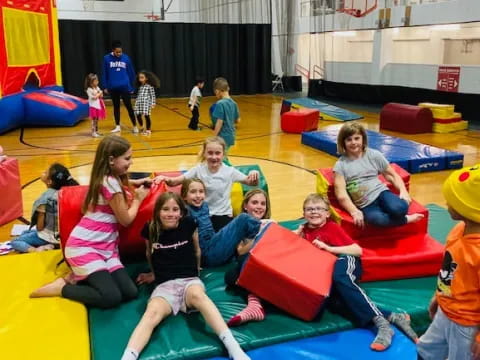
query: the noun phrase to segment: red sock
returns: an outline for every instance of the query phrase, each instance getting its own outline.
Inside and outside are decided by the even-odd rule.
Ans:
[[[259,298],[252,294],[248,294],[248,299],[247,306],[240,312],[229,320],[227,324],[229,326],[237,326],[244,323],[251,321],[260,321],[264,320],[265,316],[265,312]]]

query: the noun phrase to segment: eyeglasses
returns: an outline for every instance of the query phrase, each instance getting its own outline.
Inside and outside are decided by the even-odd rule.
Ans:
[[[304,212],[309,213],[317,212],[318,213],[322,211],[328,212],[329,210],[328,208],[320,207],[306,207],[305,209],[304,207]]]

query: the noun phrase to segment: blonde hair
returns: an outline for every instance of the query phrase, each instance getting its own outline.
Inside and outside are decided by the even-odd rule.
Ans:
[[[345,142],[346,138],[347,138],[355,134],[359,134],[363,137],[362,145],[362,149],[364,152],[368,145],[368,140],[366,131],[362,124],[355,122],[350,122],[352,123],[347,123],[342,126],[338,134],[337,139],[337,150],[339,154],[344,155],[346,154]]]
[[[175,193],[171,192],[165,192],[158,197],[155,203],[153,212],[152,219],[148,224],[149,228],[149,237],[148,241],[149,245],[149,249],[151,252],[153,243],[157,242],[158,238],[162,234],[163,229],[160,217],[160,211],[165,203],[171,199],[173,199],[178,205],[180,209],[182,219],[187,213],[185,203],[179,195]]]
[[[210,136],[205,139],[200,152],[199,153],[198,157],[198,161],[203,162],[206,160],[205,155],[206,148],[208,144],[215,143],[216,143],[222,146],[223,153],[225,153],[226,148],[226,144],[223,138],[222,138],[218,136]]]
[[[206,187],[203,181],[197,178],[189,178],[191,179],[186,179],[182,182],[181,195],[182,199],[185,199],[187,196],[189,189],[190,185],[193,183],[199,183],[203,186],[205,193],[206,191]]]
[[[93,208],[97,205],[101,187],[106,176],[113,176],[122,184],[128,188],[128,174],[119,175],[112,173],[110,165],[110,157],[116,158],[126,153],[131,148],[131,144],[125,139],[121,137],[113,135],[109,135],[102,139],[97,148],[94,161],[91,172],[88,192],[81,210],[86,213],[89,208]],[[122,192],[125,199],[127,198],[124,190],[122,187]]]
[[[261,189],[252,189],[245,194],[242,204],[242,212],[246,213],[246,211],[245,207],[251,198],[255,195],[260,194],[264,195],[264,196],[266,200],[266,210],[264,215],[261,219],[270,219],[271,216],[270,203],[268,194],[263,190]]]
[[[228,82],[225,78],[221,77],[219,77],[215,79],[213,83],[213,88],[214,92],[217,90],[223,92],[228,92],[230,89]]]
[[[321,195],[317,193],[311,193],[313,194],[309,194],[305,199],[303,203],[303,209],[305,209],[306,204],[312,202],[312,203],[323,202],[325,206],[329,209],[330,209],[330,202],[327,196]]]

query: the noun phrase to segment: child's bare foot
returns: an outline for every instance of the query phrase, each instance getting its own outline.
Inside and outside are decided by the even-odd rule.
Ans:
[[[407,223],[414,223],[419,221],[424,218],[424,215],[420,213],[416,213],[412,214],[406,215]]]
[[[63,288],[66,284],[67,282],[62,278],[58,278],[52,282],[34,291],[30,294],[30,298],[47,297],[51,297],[60,296]]]
[[[49,250],[53,250],[54,249],[54,245],[52,244],[48,244],[46,245],[40,246],[36,248],[36,252],[40,252]]]

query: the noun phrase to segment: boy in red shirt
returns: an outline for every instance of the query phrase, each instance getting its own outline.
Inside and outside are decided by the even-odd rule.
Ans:
[[[428,360],[480,360],[480,354],[480,205],[480,164],[455,171],[448,177],[443,186],[443,195],[447,201],[448,209],[452,219],[461,221],[448,233],[443,263],[438,276],[436,292],[430,304],[429,311],[433,321],[418,343],[417,348],[419,359]]]
[[[377,329],[377,335],[370,346],[373,350],[380,351],[386,350],[391,344],[393,333],[390,322],[395,325],[416,343],[418,337],[410,325],[410,318],[408,314],[393,313],[377,307],[358,284],[356,280],[361,277],[362,270],[360,257],[363,249],[337,224],[330,220],[330,205],[327,199],[318,194],[310,194],[305,200],[303,204],[304,217],[307,222],[299,227],[295,232],[319,248],[339,256],[334,268],[332,288],[328,306],[342,307],[342,313],[346,311],[360,326],[364,327],[373,323]]]

